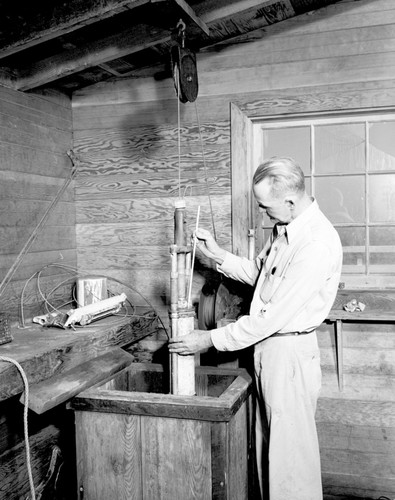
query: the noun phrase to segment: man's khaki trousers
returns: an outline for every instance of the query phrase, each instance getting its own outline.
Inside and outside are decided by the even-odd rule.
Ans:
[[[316,332],[304,335],[294,336],[269,337],[255,346],[254,357],[258,400],[257,404],[256,437],[257,466],[263,499],[278,500],[322,500],[322,490],[319,448],[315,420],[316,405],[321,384],[320,358]]]

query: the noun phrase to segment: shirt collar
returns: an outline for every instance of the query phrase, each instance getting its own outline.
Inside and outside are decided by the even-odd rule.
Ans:
[[[280,236],[284,230],[281,228],[285,228],[285,234],[287,238],[288,243],[292,242],[297,236],[303,233],[307,223],[313,218],[318,211],[319,207],[317,201],[312,197],[313,202],[298,216],[287,225],[275,225],[276,231],[275,235]]]

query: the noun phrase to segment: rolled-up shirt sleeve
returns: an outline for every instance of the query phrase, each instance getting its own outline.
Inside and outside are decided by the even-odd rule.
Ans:
[[[324,320],[330,309],[336,292],[339,275],[332,269],[335,256],[331,255],[331,248],[322,241],[311,241],[297,251],[269,300],[262,296],[265,280],[255,294],[259,292],[263,307],[257,312],[242,317],[235,322],[211,331],[212,342],[217,350],[224,351],[238,350],[256,343],[268,337],[274,333],[284,331],[299,331],[316,328]],[[239,261],[233,263],[236,270],[232,275],[238,279],[243,276],[243,281],[251,284],[256,276],[253,266],[258,270],[257,263],[244,259],[248,262],[252,262],[254,266]],[[224,269],[232,266],[231,258],[229,253],[223,264]],[[329,280],[333,280],[333,286],[328,285]],[[247,282],[247,276],[252,280]]]

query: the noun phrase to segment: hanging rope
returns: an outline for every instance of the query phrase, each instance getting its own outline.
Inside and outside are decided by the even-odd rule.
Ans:
[[[178,189],[179,197],[181,200],[181,140],[180,109],[180,102],[179,95],[180,85],[179,70],[178,66],[175,66],[176,75],[177,89],[177,116],[178,138]]]
[[[25,390],[24,399],[24,411],[23,415],[24,431],[25,446],[26,458],[26,463],[28,475],[30,491],[31,496],[29,500],[35,500],[36,498],[32,470],[31,458],[29,441],[28,426],[28,411],[29,389],[29,385],[27,377],[21,365],[14,359],[10,358],[6,356],[0,356],[0,361],[12,363],[16,367],[20,374],[22,378]]]
[[[207,172],[207,168],[204,149],[203,141],[202,137],[201,128],[198,109],[197,105],[197,101],[195,101],[195,107],[197,119],[198,128],[202,153],[203,162],[204,166],[205,178],[205,182],[209,203],[212,225],[212,226],[214,238],[216,241],[216,233],[214,219],[210,190],[208,180]]]

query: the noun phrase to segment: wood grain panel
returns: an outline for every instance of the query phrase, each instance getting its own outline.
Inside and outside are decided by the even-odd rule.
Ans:
[[[95,223],[97,224],[134,222],[138,221],[144,223],[150,222],[154,223],[173,220],[174,216],[174,204],[175,200],[170,198],[151,198],[149,199],[140,198],[132,200],[124,199],[110,200],[106,199],[100,200],[79,200],[76,202],[77,212],[77,224]],[[210,200],[207,194],[200,196],[188,196],[185,198],[187,215],[186,213],[187,223],[194,224],[198,206],[201,206],[200,217],[203,225],[207,227],[211,226],[211,213]],[[231,199],[230,194],[223,194],[215,196],[212,201],[214,224],[218,223],[218,227],[229,226],[231,214]]]
[[[27,279],[35,273],[39,271],[49,264],[55,264],[72,266],[76,266],[76,249],[74,248],[70,250],[66,249],[50,251],[30,252],[27,255],[22,261],[20,265],[17,269],[13,277],[15,281],[21,281]],[[2,255],[0,262],[0,274],[5,275],[8,270],[14,263],[17,256],[16,254],[9,254],[7,255]],[[52,271],[50,267],[43,275],[51,275],[59,273],[58,269]]]
[[[157,195],[177,197],[181,192],[181,197],[190,192],[194,196],[206,194],[206,179],[197,177],[183,178],[180,183],[177,177],[166,176],[165,173],[160,177],[152,177],[145,179],[124,178],[121,176],[116,176],[112,179],[98,180],[91,178],[84,180],[81,179],[76,187],[76,199],[100,199],[106,196],[116,199],[129,197],[136,198],[142,198],[159,197]],[[222,172],[211,171],[208,180],[212,195],[219,194],[223,194],[226,190],[230,190],[230,180],[229,175]]]
[[[76,153],[88,158],[106,158],[111,159],[113,154],[122,154],[137,152],[141,154],[163,148],[177,148],[180,143],[182,153],[187,148],[196,147],[200,152],[202,139],[204,148],[229,144],[230,140],[229,121],[209,123],[205,122],[201,123],[200,134],[197,124],[193,125],[183,124],[178,137],[178,128],[176,124],[164,124],[159,127],[153,125],[111,129],[104,132],[100,129],[94,128],[75,131],[74,140],[74,149]],[[125,105],[120,99],[116,106]]]
[[[77,225],[77,237],[79,237],[81,242],[80,249],[84,247],[96,247],[100,245],[104,247],[110,247],[123,246],[129,243],[131,249],[136,247],[149,245],[156,246],[162,246],[166,247],[166,252],[169,253],[169,247],[174,238],[174,228],[172,222],[158,223],[160,222],[152,223],[148,228],[144,222],[138,222],[134,223],[100,224]],[[195,221],[190,220],[186,227],[187,234],[191,237],[194,229]],[[201,227],[209,227],[210,222],[210,217],[206,216],[202,221]],[[228,223],[220,227],[230,229],[230,224]],[[225,239],[220,237],[220,240]]]
[[[53,177],[46,177],[18,172],[0,171],[0,195],[2,199],[19,200],[17,199],[38,200],[44,200],[53,201],[61,188],[65,184],[65,179],[57,179]],[[62,195],[62,201],[73,201],[73,192],[71,184]]]
[[[72,127],[72,121],[70,99],[62,103],[64,96],[60,96],[58,100],[49,101],[46,99],[29,94],[17,93],[13,90],[2,87],[0,95],[1,111],[2,115],[7,116],[11,119],[23,121],[27,128],[30,123],[31,130],[38,130],[38,127],[53,128],[58,131],[63,130],[67,133],[71,133]]]
[[[320,442],[322,446],[328,449],[336,449],[360,451],[362,452],[370,449],[374,453],[392,453],[395,445],[395,428],[382,428],[381,426],[375,427],[365,425],[355,426],[351,424],[343,424],[323,422],[318,422],[317,426]]]
[[[145,417],[142,422],[142,437],[143,481],[146,498],[151,500],[158,499],[183,498],[208,500],[211,496],[211,455],[210,422],[165,418]]]
[[[356,475],[352,475],[345,473],[336,474],[323,472],[322,475],[324,492],[330,494],[342,497],[348,500],[350,496],[360,498],[377,498],[377,494],[387,496],[390,498],[394,496],[395,492],[395,480],[392,478],[382,477],[381,475],[377,477],[368,476],[360,473]]]
[[[18,227],[30,228],[32,230],[39,222],[45,213],[50,203],[40,200],[36,200],[32,201],[19,199],[0,199],[0,226],[9,228]],[[46,225],[51,226],[56,225],[60,226],[75,225],[75,207],[73,203],[59,202],[50,213],[47,220]]]
[[[192,175],[197,175],[204,177],[214,171],[218,172],[221,170],[226,174],[229,170],[230,159],[229,154],[229,148],[205,149],[203,156],[201,151],[186,152],[184,148],[180,161],[176,147],[171,149],[163,148],[156,151],[151,155],[144,152],[133,151],[121,157],[114,151],[111,155],[111,159],[87,160],[82,156],[83,165],[79,170],[79,177],[82,181],[86,176],[95,176],[100,177],[116,175],[126,175],[133,176],[133,179],[143,179],[152,176],[161,175],[165,174],[175,176],[180,172],[182,178],[188,177]]]
[[[70,159],[65,153],[61,152],[60,154],[41,150],[34,147],[30,147],[25,144],[17,144],[0,142],[0,157],[1,159],[0,170],[9,171],[21,172],[40,175],[46,175],[50,173],[52,177],[64,178],[69,176],[71,167]]]
[[[47,250],[58,250],[75,248],[75,226],[46,226],[40,233],[31,247],[31,251],[37,251],[43,248]],[[0,245],[3,251],[7,253],[19,253],[22,249],[24,245],[34,228],[30,231],[23,227],[11,228],[7,227],[2,229],[0,236]]]
[[[142,465],[139,459],[141,451],[141,439],[140,420],[138,416],[130,415],[81,412],[76,412],[77,456],[79,476],[79,486],[83,486],[84,496],[87,500],[107,500],[112,497],[121,500],[142,499],[142,486],[141,481]]]
[[[229,498],[237,499],[248,498],[248,458],[247,460],[248,446],[247,437],[248,433],[247,404],[245,401],[235,417],[230,421],[228,430],[229,436]]]

